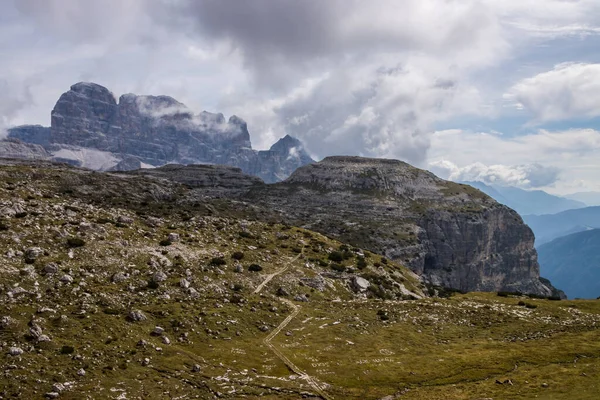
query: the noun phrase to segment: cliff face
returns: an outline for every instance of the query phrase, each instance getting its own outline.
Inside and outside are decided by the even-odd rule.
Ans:
[[[468,186],[445,181],[426,171],[420,170],[400,161],[369,159],[354,157],[330,157],[320,162],[299,168],[287,181],[249,192],[248,197],[269,208],[278,210],[295,224],[299,224],[382,254],[404,263],[432,284],[468,291],[518,291],[548,296],[558,294],[553,287],[544,284],[540,281],[537,254],[533,246],[534,236],[515,211],[499,204],[485,194]]]
[[[0,140],[0,158],[18,158],[30,160],[42,160],[49,159],[50,155],[46,151],[41,145],[22,142],[21,140],[13,138],[9,138],[4,140]]]
[[[60,153],[61,160],[65,161],[64,153],[72,153],[78,148],[96,150],[92,152],[83,150],[76,154],[104,154],[105,161],[88,162],[77,157],[70,161],[73,165],[85,166],[96,165],[119,170],[143,164],[158,166],[170,163],[191,164],[223,164],[241,168],[244,172],[261,178],[267,182],[275,182],[286,178],[299,166],[312,162],[299,141],[288,136],[282,139],[268,151],[256,151],[251,148],[250,136],[246,122],[237,116],[232,116],[226,121],[223,115],[204,112],[197,114],[178,101],[168,96],[140,96],[132,94],[122,95],[118,101],[108,89],[95,83],[80,82],[72,86],[69,91],[61,95],[52,112],[50,128],[26,126],[14,128],[9,135],[27,142],[43,145],[52,153]]]

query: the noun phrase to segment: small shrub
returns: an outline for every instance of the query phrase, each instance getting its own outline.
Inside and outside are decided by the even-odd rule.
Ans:
[[[171,241],[167,239],[164,239],[159,242],[160,247],[161,246],[169,246],[173,243]]]
[[[256,264],[251,264],[248,268],[249,271],[254,272],[259,272],[263,270],[263,269],[260,265]]]
[[[324,267],[328,266],[328,262],[324,260],[320,259],[318,261],[319,266]]]
[[[20,212],[15,214],[15,218],[23,218],[27,216],[29,214],[26,212]]]
[[[72,248],[81,247],[82,247],[85,245],[85,241],[83,239],[75,237],[72,237],[67,239],[67,245]]]
[[[519,301],[518,304],[520,306],[524,306],[527,304],[523,301]]]
[[[364,257],[359,257],[356,265],[359,270],[361,270],[367,267],[367,263]]]
[[[149,279],[147,286],[148,288],[153,290],[158,289],[160,283],[152,279],[150,281]]]
[[[531,309],[536,309],[537,307],[537,305],[528,303],[526,303],[525,306],[526,308]]]
[[[240,237],[245,238],[251,239],[255,237],[249,232],[247,231],[240,231],[239,234]]]
[[[74,353],[75,350],[73,346],[71,346],[65,345],[61,347],[60,353],[63,354],[70,354]]]
[[[516,296],[520,296],[523,294],[519,292],[502,291],[498,291],[500,292],[497,292],[497,296],[502,297]]]
[[[241,284],[237,283],[233,285],[233,291],[234,291],[238,292],[243,290],[244,288],[245,287]]]
[[[337,263],[332,263],[331,266],[332,269],[338,272],[345,272],[346,269],[347,268],[342,265]]]
[[[328,259],[335,262],[342,262],[344,259],[343,255],[341,252],[337,251],[333,251],[328,255]]]
[[[225,265],[226,263],[225,259],[221,257],[215,257],[211,259],[210,264],[214,266],[218,266]]]
[[[244,253],[240,251],[237,251],[233,253],[231,257],[236,260],[242,260],[244,257]]]

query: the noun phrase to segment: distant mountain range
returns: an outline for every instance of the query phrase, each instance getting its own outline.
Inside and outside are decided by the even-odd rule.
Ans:
[[[541,215],[527,215],[523,216],[524,221],[533,231],[536,237],[536,247],[549,242],[557,238],[579,232],[600,228],[600,206],[569,210],[557,214]]]
[[[482,191],[500,203],[505,205],[515,210],[521,215],[534,215],[553,214],[572,209],[584,208],[587,204],[583,202],[552,195],[546,192],[539,190],[528,191],[514,187],[510,187],[495,185],[487,185],[481,182],[472,181],[463,183],[470,185]]]
[[[538,246],[539,262],[541,266],[541,274],[552,281],[552,283],[562,290],[571,298],[598,298],[600,294],[600,229],[593,229],[558,238],[544,245]]]
[[[118,99],[106,88],[95,83],[81,82],[71,86],[70,90],[62,94],[51,113],[51,126],[26,125],[13,128],[8,131],[8,140],[0,141],[0,158],[48,159],[97,170],[131,170],[143,167],[155,167],[171,163],[188,164],[224,164],[241,168],[244,172],[261,178],[266,182],[276,182],[285,179],[297,168],[313,162],[300,141],[290,136],[283,137],[267,151],[252,150],[247,123],[237,116],[231,116],[227,121],[222,114],[205,112],[195,113],[183,104],[168,96],[140,96],[133,94],[124,94]]]
[[[579,192],[567,195],[563,197],[570,199],[582,202],[590,206],[600,206],[600,192]]]

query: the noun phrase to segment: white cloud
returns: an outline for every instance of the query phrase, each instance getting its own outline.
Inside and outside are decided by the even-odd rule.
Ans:
[[[554,69],[520,81],[510,89],[507,96],[533,115],[537,123],[562,120],[583,117],[588,118],[600,116],[600,64],[565,63],[557,65]]]
[[[519,137],[510,137],[458,130],[438,131],[432,137],[431,147],[428,156],[428,165],[446,177],[456,176],[461,179],[475,179],[489,182],[493,179],[515,182],[518,186],[542,187],[558,193],[565,193],[571,190],[586,187],[590,190],[600,190],[600,178],[597,172],[600,168],[600,132],[592,129],[574,129],[570,130],[550,132],[545,129]]]
[[[491,165],[486,165],[478,162],[463,167],[459,167],[455,164],[446,160],[431,163],[430,167],[433,172],[446,179],[461,182],[476,181],[494,185],[507,186],[514,186],[524,188],[536,188],[549,186],[555,183],[558,179],[560,171],[558,168],[550,166],[543,166],[539,164],[528,164],[511,166],[499,164]]]

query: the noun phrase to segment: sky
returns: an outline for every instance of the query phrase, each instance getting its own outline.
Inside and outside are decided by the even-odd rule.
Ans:
[[[562,194],[583,191],[600,191],[600,9],[600,0],[302,0],[92,0],[0,0],[0,131],[19,124],[50,124],[50,112],[59,96],[77,81],[93,81],[110,89],[117,97],[125,93],[170,95],[197,112],[204,110],[239,116],[248,122],[253,147],[263,150],[288,133],[300,139],[315,160],[331,155],[353,155],[401,159],[445,178],[460,181],[474,180]]]

